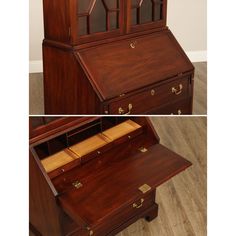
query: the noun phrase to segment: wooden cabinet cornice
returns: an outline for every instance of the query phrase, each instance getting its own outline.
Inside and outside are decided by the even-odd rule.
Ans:
[[[166,25],[167,7],[167,0],[79,0],[44,0],[44,19],[45,37],[43,45],[44,88],[45,114],[172,114],[192,114],[192,109],[194,67],[173,35]]]
[[[96,236],[115,235],[140,218],[150,221],[158,216],[158,205],[155,201],[156,197],[156,188],[191,165],[189,161],[160,144],[160,140],[149,119],[142,117],[116,117],[92,117],[70,118],[34,117],[30,118],[29,192],[30,229],[35,235],[52,236],[85,236],[92,235]]]

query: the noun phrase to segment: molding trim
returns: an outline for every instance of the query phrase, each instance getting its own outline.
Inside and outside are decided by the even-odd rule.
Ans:
[[[191,61],[192,62],[200,62],[207,61],[207,51],[190,51],[186,52],[187,55]],[[34,61],[30,61],[29,64],[29,73],[42,73],[43,71],[43,65],[42,60],[38,60]]]

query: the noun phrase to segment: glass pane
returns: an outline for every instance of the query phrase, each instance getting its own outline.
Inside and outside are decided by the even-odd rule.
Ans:
[[[119,8],[119,1],[121,0],[104,0],[106,5],[107,6],[109,10]]]
[[[131,15],[132,13],[131,18],[131,23],[132,25],[136,25],[137,23],[137,8],[133,8],[135,9],[132,9]]]
[[[102,32],[106,31],[106,11],[104,6],[102,2],[102,0],[98,0],[100,1],[96,1],[96,3],[94,7],[90,16],[90,21],[91,33]]]
[[[162,19],[162,4],[155,4],[155,9],[154,7],[155,11],[154,16],[154,20],[157,21]]]
[[[116,16],[120,15],[116,13],[118,12],[113,12],[109,14],[110,18],[110,30],[113,30],[118,28],[119,26],[119,18]]]
[[[88,12],[90,4],[91,4],[92,0],[78,0],[78,12],[79,14],[83,13]]]
[[[131,9],[132,7],[131,14],[131,21],[132,25],[142,24],[150,22],[157,21],[162,19],[162,1],[160,0],[132,0],[131,3]]]
[[[80,17],[79,20],[79,35],[86,35],[87,33],[87,17]]]
[[[78,0],[78,5],[79,35],[83,35],[112,30],[119,28],[119,16],[120,14],[118,9],[120,9],[120,0]]]
[[[151,22],[152,20],[152,5],[153,5],[151,0],[144,0],[141,6],[141,18],[140,22],[141,24],[144,23]]]

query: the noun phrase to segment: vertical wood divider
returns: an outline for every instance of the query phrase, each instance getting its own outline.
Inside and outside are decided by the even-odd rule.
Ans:
[[[74,45],[79,34],[79,27],[76,26],[79,26],[78,11],[78,0],[69,0],[68,3],[69,4],[68,8],[69,14],[69,18],[70,32],[70,42]],[[69,29],[68,30],[69,32]]]

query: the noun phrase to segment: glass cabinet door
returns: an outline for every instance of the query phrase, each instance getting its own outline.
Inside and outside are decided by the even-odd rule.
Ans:
[[[121,5],[123,0],[76,0],[77,16],[77,37],[81,40],[86,42],[93,38],[94,41],[95,38],[105,38],[111,35],[116,35],[121,33],[121,21],[124,19],[121,19]]]
[[[131,32],[133,31],[137,31],[145,29],[152,28],[159,26],[164,26],[165,24],[165,16],[166,0],[131,0],[131,11],[130,28]]]

